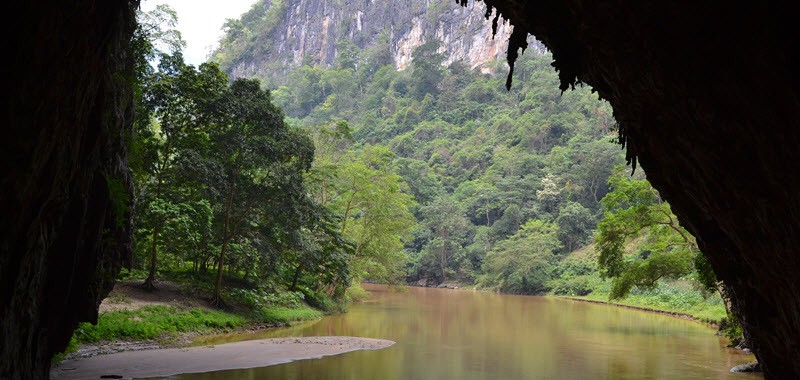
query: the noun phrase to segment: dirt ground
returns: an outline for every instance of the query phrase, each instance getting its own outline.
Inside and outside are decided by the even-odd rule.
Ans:
[[[159,281],[155,283],[156,291],[149,292],[140,287],[142,280],[117,283],[106,299],[101,304],[99,308],[100,313],[108,311],[120,310],[125,309],[132,310],[151,305],[177,306],[194,307],[211,307],[208,301],[203,295],[193,293],[187,289],[181,287],[177,284],[165,281]]]
[[[117,283],[106,299],[100,304],[99,313],[118,310],[134,310],[145,306],[156,305],[187,307],[202,307],[211,308],[210,304],[204,295],[196,294],[174,283],[163,281],[156,282],[156,290],[151,292],[145,291],[141,286],[142,280],[136,280]],[[129,351],[136,351],[183,347],[191,344],[198,334],[185,333],[167,341],[146,340],[102,342],[82,345],[74,352],[67,355],[65,361],[84,359],[100,355],[105,355]]]

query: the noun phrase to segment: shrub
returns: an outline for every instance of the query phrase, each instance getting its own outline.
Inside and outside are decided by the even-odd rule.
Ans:
[[[579,296],[585,296],[591,293],[593,289],[588,276],[579,276],[575,277],[555,280],[549,283],[552,288],[552,293],[558,295]]]

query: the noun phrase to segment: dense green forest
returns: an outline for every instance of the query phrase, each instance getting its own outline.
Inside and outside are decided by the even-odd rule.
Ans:
[[[272,91],[276,103],[287,113],[288,122],[314,134],[349,125],[353,137],[327,144],[326,151],[346,152],[354,157],[378,149],[387,153],[390,169],[399,175],[403,190],[413,196],[412,212],[416,221],[412,234],[404,239],[406,256],[403,281],[420,285],[472,286],[512,293],[586,295],[599,288],[613,299],[635,292],[659,290],[659,279],[682,279],[675,285],[695,295],[698,302],[714,287],[713,275],[694,268],[707,268],[691,235],[678,225],[676,217],[639,171],[634,178],[626,171],[609,106],[585,87],[560,93],[550,54],[529,53],[518,60],[511,91],[503,89],[507,71],[504,61],[491,64],[491,75],[455,63],[445,68],[436,40],[416,48],[411,68],[400,72],[391,64],[388,45],[376,45],[356,55],[347,41],[340,42],[343,51],[335,68],[304,66],[293,70],[283,84]],[[268,83],[279,83],[281,78],[265,78]],[[317,153],[318,160],[332,153]]]
[[[232,299],[254,304],[284,296],[330,310],[357,293],[361,281],[429,286],[468,287],[522,294],[554,294],[619,299],[633,294],[681,309],[700,308],[699,314],[719,319],[719,311],[706,312],[705,307],[721,308],[724,291],[716,282],[695,243],[639,169],[632,177],[618,144],[611,108],[586,87],[560,92],[549,54],[524,53],[516,64],[511,91],[504,89],[508,69],[504,62],[489,63],[483,73],[458,62],[446,66],[435,39],[415,48],[412,66],[399,72],[393,65],[387,38],[363,51],[342,39],[335,67],[304,65],[284,76],[231,80],[217,62],[205,63],[196,68],[182,61],[180,36],[171,28],[177,16],[166,7],[141,16],[138,39],[140,52],[137,120],[132,138],[132,165],[136,179],[135,264],[150,289],[160,274],[187,273],[208,288],[218,305]],[[235,29],[229,28],[216,57],[229,57],[236,49]]]

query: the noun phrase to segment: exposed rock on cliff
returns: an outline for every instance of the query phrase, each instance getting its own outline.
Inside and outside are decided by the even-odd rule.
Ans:
[[[413,50],[430,39],[441,41],[440,51],[446,56],[445,65],[459,59],[474,68],[499,57],[505,57],[508,38],[512,32],[510,26],[502,18],[496,21],[496,37],[492,32],[492,18],[486,20],[486,6],[482,3],[471,3],[466,7],[460,7],[455,2],[444,0],[412,0],[401,4],[387,0],[294,0],[274,1],[266,0],[259,3],[239,21],[228,25],[228,33],[216,58],[236,77],[272,76],[288,67],[296,67],[307,63],[326,66],[333,65],[340,51],[342,40],[350,41],[360,50],[385,44],[392,61],[398,69],[405,69],[413,59]],[[532,38],[531,47],[542,49]]]
[[[800,77],[795,73],[800,64],[797,46],[800,36],[788,4],[767,2],[746,3],[653,1],[624,2],[591,0],[537,1],[485,0],[513,22],[515,33],[510,40],[519,47],[525,32],[533,34],[552,51],[564,90],[577,81],[588,83],[612,104],[630,159],[644,167],[652,184],[672,206],[682,224],[696,236],[699,244],[720,279],[728,286],[735,310],[740,314],[747,338],[768,378],[800,378],[800,362],[795,358],[800,349],[800,198]]]
[[[130,87],[133,76],[128,48],[133,18],[131,4],[124,0],[99,0],[76,3],[45,1],[6,2],[2,7],[2,20],[7,67],[3,81],[6,98],[2,120],[4,136],[0,141],[2,179],[0,183],[0,364],[0,379],[47,379],[52,355],[63,350],[79,321],[96,321],[98,304],[111,288],[120,267],[129,257],[131,190],[124,145],[125,134],[131,121],[132,92]]]

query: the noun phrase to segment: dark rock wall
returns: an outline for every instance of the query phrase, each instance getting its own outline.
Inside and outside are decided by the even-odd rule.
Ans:
[[[535,1],[487,0],[515,25],[515,32],[530,32],[553,52],[563,89],[579,81],[589,84],[612,104],[630,157],[644,168],[651,182],[671,204],[682,223],[697,237],[700,247],[731,293],[733,306],[742,319],[747,336],[767,378],[786,379],[800,377],[800,258],[800,103],[798,74],[800,33],[789,6],[771,2],[600,1],[596,0]]]
[[[130,255],[130,233],[131,183],[127,167],[124,141],[132,119],[132,61],[128,51],[133,19],[133,5],[125,0],[49,1],[6,1],[0,8],[2,16],[4,65],[3,75],[4,97],[2,118],[0,203],[0,379],[47,379],[51,355],[64,349],[78,321],[96,321],[98,304],[113,285],[113,279]]]

